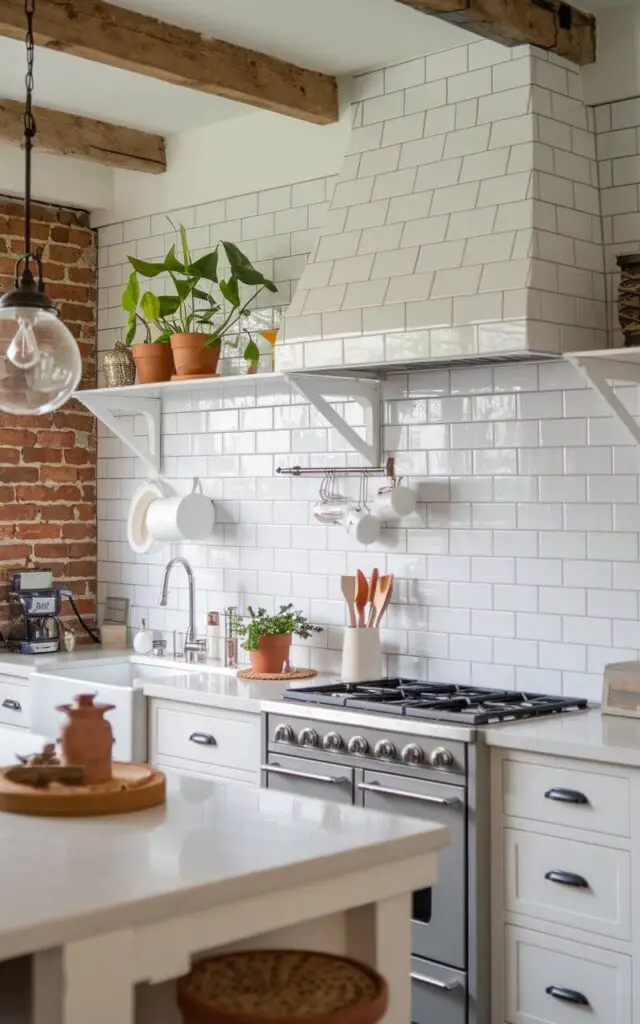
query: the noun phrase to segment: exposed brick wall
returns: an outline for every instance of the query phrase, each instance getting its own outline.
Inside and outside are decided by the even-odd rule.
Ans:
[[[8,624],[7,599],[7,569],[36,566],[53,569],[55,582],[69,584],[81,612],[95,622],[96,600],[96,426],[94,416],[73,400],[55,413],[36,417],[17,417],[0,412],[0,629],[4,632]],[[35,245],[43,247],[48,295],[59,305],[60,315],[78,342],[83,360],[83,387],[96,386],[96,238],[86,212],[36,204],[33,213],[32,233]],[[23,220],[21,203],[0,196],[0,294],[12,285],[15,257],[23,254]],[[64,621],[76,621],[65,613],[70,611],[65,602]]]

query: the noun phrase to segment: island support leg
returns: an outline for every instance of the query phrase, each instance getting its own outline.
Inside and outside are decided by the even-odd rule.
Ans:
[[[121,931],[71,944],[61,949],[50,950],[34,955],[32,1024],[131,1024],[135,1022],[135,979],[133,975],[132,933]]]
[[[382,1024],[411,1024],[411,985],[410,974],[411,952],[411,893],[406,893],[396,897],[349,911],[347,917],[347,955],[374,968],[385,977],[389,985],[390,995],[389,1008]]]

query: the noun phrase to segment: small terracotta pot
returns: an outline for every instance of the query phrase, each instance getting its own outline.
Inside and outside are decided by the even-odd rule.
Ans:
[[[282,673],[288,665],[292,638],[290,634],[280,634],[276,635],[269,635],[261,637],[258,650],[249,651],[251,667],[254,672],[261,674],[275,674]]]
[[[156,383],[170,380],[174,370],[173,355],[169,345],[162,343],[150,343],[146,344],[133,344],[131,350],[136,367],[138,382],[142,384]]]
[[[170,342],[177,376],[183,376],[215,374],[220,356],[221,348],[220,340],[209,347],[204,347],[209,336],[201,333],[181,333],[171,335]]]
[[[82,766],[85,771],[85,785],[92,785],[109,782],[112,777],[112,755],[113,735],[111,724],[103,717],[108,711],[113,710],[114,705],[102,704],[94,704],[94,695],[85,693],[76,697],[76,705],[58,705],[57,710],[67,713],[68,719],[62,730],[61,740],[62,762],[63,766]]]

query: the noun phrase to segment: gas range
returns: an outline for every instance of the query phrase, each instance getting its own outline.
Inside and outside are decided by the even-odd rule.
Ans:
[[[587,699],[450,684],[429,683],[399,678],[390,678],[360,683],[335,683],[286,689],[283,695],[283,700],[359,711],[475,726],[515,721],[535,717],[587,710]]]

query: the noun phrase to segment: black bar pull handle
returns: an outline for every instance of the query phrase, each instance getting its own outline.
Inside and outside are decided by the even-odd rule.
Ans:
[[[2,703],[2,707],[6,709],[18,712],[22,711],[22,707],[20,703],[16,700],[7,698]]]
[[[561,986],[551,985],[546,988],[546,993],[556,999],[582,1006],[590,1006],[589,1000],[580,992]]]
[[[545,879],[555,883],[576,888],[589,889],[589,884],[584,877],[574,873],[555,869],[549,871],[544,875]]]
[[[189,740],[199,745],[216,746],[216,740],[212,734],[197,732],[195,732],[190,735]]]
[[[556,801],[567,803],[585,805],[589,803],[588,798],[582,793],[575,790],[558,787],[554,787],[545,792],[545,798]]]

